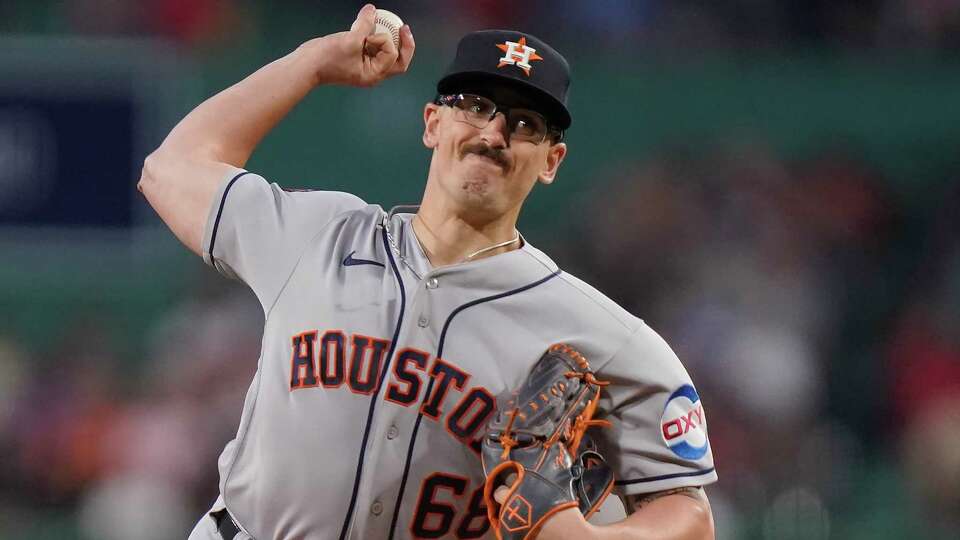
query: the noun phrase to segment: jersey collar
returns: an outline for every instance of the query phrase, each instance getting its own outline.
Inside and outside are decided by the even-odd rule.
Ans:
[[[419,205],[395,206],[384,215],[384,224],[396,245],[395,250],[399,264],[419,281],[434,277],[467,289],[479,289],[491,294],[525,285],[557,271],[558,267],[547,255],[533,246],[521,235],[522,246],[518,249],[473,261],[435,268],[430,263],[412,227],[412,220]]]

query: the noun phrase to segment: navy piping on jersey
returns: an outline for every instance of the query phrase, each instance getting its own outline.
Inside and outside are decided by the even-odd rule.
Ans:
[[[339,538],[344,540],[350,527],[358,493],[359,485],[362,475],[366,449],[376,405],[379,400],[379,394],[386,374],[390,369],[390,365],[399,335],[403,319],[405,307],[405,291],[400,273],[395,261],[384,229],[382,233],[383,243],[400,290],[401,301],[399,313],[392,341],[387,354],[387,363],[382,370],[373,396],[370,401],[367,420],[360,448],[354,484],[350,501]]]
[[[632,480],[624,480],[616,481],[614,485],[621,486],[651,482],[681,477],[687,477],[700,476],[714,472],[715,467],[710,468],[697,471],[671,474]]]
[[[211,262],[214,258],[214,254],[213,252],[217,235],[218,228],[224,207],[228,192],[239,178],[247,174],[251,174],[247,171],[243,171],[232,178],[225,189],[220,202],[217,214],[211,235],[211,238],[208,252],[211,258]]]
[[[543,278],[519,288],[475,300],[462,305],[452,311],[445,322],[440,335],[436,357],[441,359],[447,332],[455,316],[467,308],[483,303],[495,300],[523,292],[542,284],[558,276],[562,272],[558,270]],[[393,539],[407,481],[418,432],[423,417],[422,408],[423,403],[421,401],[417,419],[414,426],[408,449],[401,482],[392,518],[388,539]],[[431,377],[425,392],[423,400],[429,399],[435,379]]]

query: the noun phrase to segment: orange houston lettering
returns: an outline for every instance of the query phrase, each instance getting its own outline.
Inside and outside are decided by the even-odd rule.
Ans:
[[[311,388],[334,390],[346,387],[354,394],[372,395],[378,391],[382,370],[390,366],[389,381],[383,395],[383,400],[407,407],[419,403],[419,413],[441,425],[450,436],[471,448],[475,453],[479,451],[479,441],[472,438],[481,430],[496,407],[496,400],[491,392],[480,386],[468,387],[472,375],[449,361],[431,356],[428,352],[409,347],[399,349],[392,364],[384,361],[391,340],[337,330],[326,330],[322,334],[317,330],[308,330],[291,336],[290,391]],[[455,403],[451,408],[445,407],[444,403]],[[457,397],[450,396],[454,392],[461,395]]]

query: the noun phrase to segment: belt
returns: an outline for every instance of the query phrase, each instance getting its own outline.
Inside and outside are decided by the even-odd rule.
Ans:
[[[217,530],[223,540],[232,540],[241,532],[226,509],[222,509],[222,510],[212,513],[212,517],[215,519]]]

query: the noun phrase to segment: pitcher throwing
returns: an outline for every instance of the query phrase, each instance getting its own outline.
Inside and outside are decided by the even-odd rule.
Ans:
[[[449,70],[438,81],[435,98],[423,106],[422,142],[433,153],[419,208],[388,211],[348,193],[288,191],[243,168],[261,139],[315,87],[328,84],[368,87],[407,70],[416,48],[409,26],[400,28],[399,50],[388,33],[375,33],[375,7],[366,5],[349,30],[311,40],[196,107],[146,160],[139,188],[173,232],[185,245],[222,273],[248,284],[264,309],[265,323],[259,364],[245,400],[238,432],[219,457],[220,496],[197,524],[189,539],[363,539],[516,537],[685,539],[714,537],[711,510],[701,486],[716,480],[703,405],[685,369],[665,342],[642,321],[567,272],[522,237],[515,224],[533,186],[553,184],[567,152],[569,65],[557,51],[529,33],[504,30],[478,31],[462,37]],[[537,490],[515,474],[491,478],[489,520],[481,455],[493,429],[514,460],[525,436],[538,437],[537,426],[509,424],[503,395],[522,386],[536,362],[556,343],[589,362],[589,368],[556,371],[550,386],[562,395],[565,377],[577,378],[589,389],[590,439],[612,473],[613,491],[624,501],[628,516],[611,525],[593,525],[575,503],[563,503],[531,523],[517,494],[530,498]],[[561,417],[557,437],[569,434]]]

